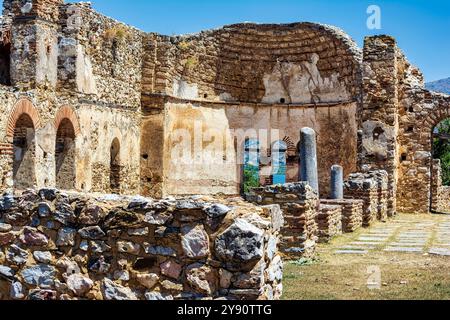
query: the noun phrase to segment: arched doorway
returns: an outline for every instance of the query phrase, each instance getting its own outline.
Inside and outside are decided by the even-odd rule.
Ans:
[[[121,181],[121,176],[120,153],[120,143],[119,141],[116,137],[111,144],[110,153],[110,186],[111,192],[116,193],[120,193]]]
[[[260,186],[260,172],[259,168],[260,164],[260,142],[256,139],[246,139],[244,146],[244,155],[243,178],[243,193],[246,194],[250,191],[251,188]]]
[[[56,177],[56,187],[60,189],[67,190],[75,189],[76,183],[76,173],[75,150],[75,130],[73,124],[69,119],[65,118],[60,123],[57,130],[55,148]]]
[[[14,188],[21,190],[36,187],[35,162],[35,127],[32,119],[27,113],[22,113],[15,122],[13,136],[13,176]]]
[[[450,201],[449,197],[450,193],[450,118],[446,118],[439,123],[433,130],[432,143],[432,154],[433,158],[431,172],[431,203],[430,207],[432,212],[445,212],[450,213]]]

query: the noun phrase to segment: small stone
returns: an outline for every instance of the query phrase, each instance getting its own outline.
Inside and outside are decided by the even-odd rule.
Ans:
[[[128,235],[133,236],[144,236],[148,235],[149,231],[149,230],[146,226],[146,228],[133,229],[129,229],[128,231]]]
[[[58,246],[74,246],[75,244],[75,239],[77,231],[74,229],[66,227],[62,228],[58,231],[58,236],[56,244]]]
[[[217,280],[218,278],[214,271],[208,266],[196,263],[191,265],[187,267],[186,272],[187,280],[190,286],[195,289],[200,293],[210,295],[214,293],[217,289],[218,285]]]
[[[66,283],[62,283],[62,282],[56,279],[54,283],[55,289],[60,293],[67,293],[69,289]]]
[[[137,274],[136,278],[137,280],[140,284],[148,289],[152,289],[159,281],[159,277],[158,275],[153,273],[148,273],[150,274]]]
[[[38,204],[38,215],[42,218],[48,217],[51,215],[52,211],[51,207],[46,202],[42,202]]]
[[[9,262],[14,264],[19,265],[25,264],[28,259],[28,255],[29,256],[27,251],[22,249],[16,245],[11,245],[7,251],[6,257]]]
[[[0,233],[0,246],[5,246],[9,244],[15,240],[16,236],[13,232],[10,232],[6,233]]]
[[[57,191],[56,189],[52,189],[48,188],[46,189],[42,189],[39,191],[39,195],[42,199],[46,200],[51,201],[55,200],[58,192]]]
[[[263,257],[263,231],[243,219],[236,219],[236,222],[216,238],[215,245],[215,251],[217,256],[223,261],[237,264],[248,263],[259,260]]]
[[[176,257],[176,253],[174,249],[167,247],[157,246],[153,246],[146,244],[143,245],[145,246],[144,248],[146,253],[148,254],[164,256]]]
[[[26,268],[21,271],[21,275],[24,280],[27,284],[42,287],[47,287],[53,286],[56,274],[56,269],[51,266],[43,264],[39,264],[41,265],[37,265],[31,266]]]
[[[81,224],[86,225],[90,225],[94,226],[98,224],[106,215],[105,211],[100,207],[96,205],[88,205],[83,208],[83,209],[78,219]]]
[[[244,215],[242,218],[251,224],[257,227],[258,228],[265,230],[269,229],[271,226],[271,221],[267,219],[262,218],[259,214],[255,213],[251,213],[251,214]]]
[[[0,278],[3,278],[7,280],[12,280],[14,279],[15,271],[10,268],[6,266],[0,265]]]
[[[115,280],[128,281],[130,280],[130,275],[128,271],[126,270],[118,270],[114,272],[114,278]]]
[[[111,247],[107,245],[104,241],[91,241],[90,243],[92,251],[95,253],[100,253],[109,252],[111,249]]]
[[[82,238],[87,239],[94,240],[98,240],[102,238],[107,235],[103,232],[103,230],[98,226],[94,226],[90,227],[84,228],[78,231]]]
[[[24,244],[31,246],[45,246],[48,244],[48,240],[46,236],[35,229],[33,228],[26,227],[23,232],[23,233],[20,237],[21,242]]]
[[[79,248],[83,251],[87,252],[89,249],[89,244],[87,240],[82,240],[84,241],[81,241]]]
[[[94,284],[92,280],[80,274],[73,274],[68,277],[66,282],[69,289],[75,294],[80,297],[81,297],[88,293],[92,288]]]
[[[267,251],[266,249],[268,259],[271,260],[274,258],[277,252],[278,244],[278,238],[272,235],[269,239],[267,245]]]
[[[118,242],[117,245],[118,251],[124,253],[126,253],[134,255],[139,255],[140,251],[140,245],[132,242]]]
[[[8,224],[2,223],[0,223],[0,233],[7,232],[12,230],[12,226]]]
[[[172,217],[166,214],[158,214],[153,211],[146,213],[144,220],[144,222],[145,222],[152,225],[165,225],[170,219]]]
[[[131,290],[130,288],[127,288],[115,283],[109,279],[105,278],[102,283],[102,292],[105,300],[138,300],[136,296]]]
[[[57,295],[56,291],[50,290],[45,290],[35,289],[37,290],[32,290],[29,292],[28,299],[31,300],[37,300],[46,301],[55,300],[57,299]]]
[[[53,259],[53,257],[51,253],[47,251],[48,252],[39,251],[35,251],[34,253],[33,251],[33,256],[36,261],[40,263],[47,264],[49,264]]]
[[[208,216],[212,218],[218,218],[227,215],[232,209],[222,204],[214,204],[211,206],[206,208],[205,211]]]
[[[264,271],[266,267],[265,261],[261,260],[250,272],[244,273],[239,274],[233,282],[233,287],[239,289],[247,289],[260,288],[264,286],[265,282]]]
[[[164,295],[159,292],[146,292],[145,295],[146,300],[151,301],[159,301],[170,300],[174,300],[173,296],[164,294]]]
[[[283,277],[283,264],[280,256],[277,256],[271,263],[265,272],[267,281],[272,282],[277,281],[281,281]]]
[[[12,209],[15,204],[15,200],[13,195],[9,194],[7,195],[6,195],[1,198],[0,199],[0,210],[2,211],[6,211]]]
[[[173,279],[178,279],[180,275],[182,270],[182,266],[179,264],[171,260],[168,260],[160,265],[161,271],[162,274]]]
[[[112,265],[106,262],[104,257],[102,255],[101,257],[97,259],[95,258],[90,261],[88,265],[89,270],[96,272],[100,274],[104,274],[108,273]]]
[[[231,286],[231,282],[233,275],[234,274],[224,269],[220,269],[219,271],[220,281],[220,287],[223,289],[227,289]]]
[[[164,280],[161,284],[161,285],[164,289],[168,291],[179,292],[183,291],[183,286],[182,284],[178,284],[168,280]]]
[[[75,214],[74,210],[71,205],[67,203],[68,199],[64,198],[61,198],[56,205],[56,208],[53,217],[54,219],[64,225],[77,223],[76,222],[77,218]]]
[[[11,299],[16,300],[20,300],[24,299],[25,296],[22,284],[19,282],[13,282],[11,285],[10,291],[10,295]]]
[[[181,229],[182,233],[182,247],[184,252],[187,257],[194,259],[200,259],[204,258],[208,256],[210,251],[209,248],[209,238],[203,226],[204,225],[198,225],[194,226],[186,226]]]

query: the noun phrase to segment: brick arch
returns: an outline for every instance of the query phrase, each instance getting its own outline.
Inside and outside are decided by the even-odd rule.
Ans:
[[[57,113],[54,122],[55,131],[56,129],[57,131],[60,125],[63,120],[68,119],[72,124],[74,129],[75,135],[76,136],[81,132],[80,125],[77,117],[75,112],[71,107],[67,106],[62,106]]]
[[[429,133],[429,137],[426,137],[426,142],[425,140],[421,141],[431,148],[431,144],[433,131],[436,126],[445,119],[450,118],[450,99],[446,99],[446,100],[438,102],[437,107],[430,110],[428,114],[423,117],[418,123],[420,123],[424,131]]]
[[[33,123],[34,129],[40,128],[41,124],[39,113],[35,107],[30,100],[26,99],[20,99],[15,105],[13,110],[10,116],[8,121],[6,137],[9,142],[14,136],[14,132],[17,120],[19,119],[21,115],[26,114],[30,117]]]

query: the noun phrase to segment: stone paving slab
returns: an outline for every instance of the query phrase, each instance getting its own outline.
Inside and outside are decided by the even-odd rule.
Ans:
[[[338,250],[334,252],[337,254],[357,254],[361,255],[368,254],[368,250]]]
[[[389,247],[385,249],[384,250],[384,251],[393,252],[412,253],[421,253],[423,252],[423,248],[411,247]]]
[[[450,256],[450,249],[444,248],[431,248],[429,252],[430,254],[444,256]]]
[[[396,247],[424,247],[426,243],[407,243],[399,242],[395,242],[393,243],[389,243],[389,246]]]
[[[362,236],[361,237],[357,239],[360,241],[369,241],[380,242],[384,242],[388,240],[390,238],[382,237],[384,238],[378,237]]]

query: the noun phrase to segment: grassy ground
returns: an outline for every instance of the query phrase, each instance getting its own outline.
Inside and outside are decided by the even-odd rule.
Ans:
[[[361,233],[365,233],[368,229],[364,229],[352,234],[343,235],[334,240],[329,244],[319,245],[317,261],[297,261],[297,263],[287,262],[285,266],[284,279],[284,300],[351,300],[372,299],[381,300],[385,299],[404,300],[421,300],[450,299],[450,257],[442,257],[423,254],[388,253],[379,248],[366,255],[338,255],[333,253],[336,248],[354,241]],[[381,280],[379,288],[369,289],[367,284],[370,277],[369,271],[374,267],[379,270],[381,275]],[[415,216],[415,219],[440,219],[440,217],[432,216]]]

